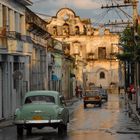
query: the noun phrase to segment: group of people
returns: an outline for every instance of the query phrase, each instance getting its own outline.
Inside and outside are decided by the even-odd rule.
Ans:
[[[82,94],[83,90],[81,85],[78,86],[77,84],[75,90],[76,97],[78,97],[82,98]]]

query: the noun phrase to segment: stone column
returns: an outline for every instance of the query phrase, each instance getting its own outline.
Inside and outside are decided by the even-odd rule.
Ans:
[[[9,19],[10,17],[9,22],[10,20],[9,25],[9,31],[15,31],[15,14],[13,10],[10,10],[9,13],[10,14]]]
[[[16,24],[15,29],[16,32],[20,32],[20,24],[19,20],[20,22],[20,17],[19,13],[15,12],[15,26]]]
[[[25,19],[25,15],[20,15],[20,31],[22,35],[26,35],[26,26]]]
[[[0,28],[3,27],[3,14],[2,5],[0,3]],[[2,38],[0,38],[0,47],[2,47]]]
[[[0,3],[0,27],[3,27],[3,14],[2,5]]]

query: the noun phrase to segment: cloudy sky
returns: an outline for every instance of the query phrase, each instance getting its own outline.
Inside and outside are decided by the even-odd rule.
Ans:
[[[81,17],[82,18],[90,18],[92,21],[94,26],[95,25],[96,25],[104,23],[108,23],[109,19],[111,21],[120,20],[120,21],[125,19],[128,20],[128,19],[131,20],[130,16],[132,16],[132,7],[127,7],[119,9],[120,8],[113,8],[105,9],[107,8],[101,9],[102,4],[103,5],[105,6],[107,3],[108,5],[112,4],[112,1],[115,4],[119,3],[119,4],[123,2],[123,0],[31,0],[34,2],[33,6],[30,7],[33,11],[37,13],[41,13],[46,15],[46,17],[53,16],[55,16],[58,10],[61,8],[67,7],[73,9],[76,14],[76,15]]]

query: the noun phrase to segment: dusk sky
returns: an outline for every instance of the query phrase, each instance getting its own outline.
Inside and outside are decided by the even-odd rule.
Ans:
[[[81,17],[82,18],[90,18],[95,26],[99,25],[97,24],[108,23],[109,19],[111,21],[120,20],[120,21],[125,19],[128,20],[128,19],[132,20],[126,13],[126,16],[122,10],[124,10],[127,13],[131,16],[132,16],[132,7],[128,6],[130,7],[121,8],[121,10],[117,8],[107,9],[101,9],[101,6],[104,5],[104,7],[107,3],[108,5],[112,4],[112,1],[113,1],[114,4],[121,3],[123,2],[123,0],[32,0],[32,2],[34,2],[33,6],[30,7],[34,12],[39,13],[45,14],[49,16],[55,16],[58,10],[61,8],[67,7],[72,9],[76,14],[76,15]]]

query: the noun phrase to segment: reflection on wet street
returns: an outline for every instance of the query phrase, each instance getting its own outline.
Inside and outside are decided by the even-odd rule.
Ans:
[[[139,140],[140,138],[138,135],[132,134],[132,131],[130,133],[130,127],[131,129],[131,130],[140,131],[140,127],[136,125],[136,123],[130,119],[127,115],[125,111],[124,98],[119,98],[118,95],[111,95],[109,96],[109,100],[106,104],[106,101],[101,108],[97,107],[93,107],[92,105],[89,105],[87,109],[83,109],[83,104],[80,104],[83,102],[81,102],[75,111],[73,115],[73,119],[72,119],[70,124],[69,125],[69,139],[72,140],[93,140],[91,139],[99,140],[103,140],[101,139],[108,140],[124,140],[124,139],[128,140],[132,139],[137,140]],[[122,132],[121,134],[119,133]]]
[[[40,130],[36,129],[33,129],[33,132],[31,136],[26,136],[26,132],[23,137],[17,138],[15,126],[2,129],[0,132],[0,140],[53,140],[140,140],[140,134],[136,134],[136,133],[140,133],[140,127],[135,121],[128,117],[128,115],[126,112],[124,101],[124,98],[120,98],[117,94],[110,94],[108,102],[104,102],[101,108],[97,106],[90,105],[85,109],[84,109],[82,100],[80,100],[69,107],[70,114],[71,114],[70,118],[70,122],[68,125],[68,131],[67,135],[62,137],[58,135],[57,130],[50,128],[44,128]]]

